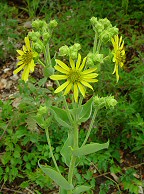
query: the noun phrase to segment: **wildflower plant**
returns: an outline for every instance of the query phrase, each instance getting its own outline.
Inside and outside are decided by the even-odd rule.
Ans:
[[[21,69],[25,68],[22,77],[24,81],[28,81],[29,72],[34,70],[35,64],[41,64],[44,68],[44,72],[45,80],[50,79],[52,82],[55,81],[56,87],[53,93],[47,97],[48,101],[41,104],[35,117],[37,124],[45,131],[49,147],[51,156],[54,164],[54,168],[48,165],[43,165],[41,161],[38,162],[39,166],[43,172],[55,182],[59,187],[59,194],[74,194],[83,193],[93,188],[89,185],[74,185],[74,169],[78,166],[80,158],[99,151],[100,150],[109,148],[109,140],[102,144],[94,142],[87,143],[97,115],[98,111],[103,108],[113,108],[117,103],[113,96],[102,97],[98,97],[97,91],[94,91],[94,86],[100,78],[98,75],[97,64],[101,66],[104,60],[108,57],[101,53],[101,47],[112,41],[114,48],[114,52],[117,52],[116,49],[120,51],[118,59],[114,53],[115,63],[121,65],[124,63],[123,56],[124,56],[122,39],[120,37],[120,43],[116,38],[116,47],[114,41],[113,36],[118,34],[118,29],[112,25],[108,19],[98,19],[92,16],[91,21],[95,33],[93,50],[91,51],[82,59],[80,52],[81,46],[78,42],[71,46],[64,45],[59,50],[59,57],[66,57],[66,62],[61,61],[58,56],[51,59],[50,50],[50,41],[53,30],[57,25],[57,21],[53,20],[48,23],[42,20],[36,20],[32,22],[33,31],[29,33],[25,40],[26,46],[23,47],[23,51],[17,50],[20,55],[18,64],[20,67],[13,72],[18,73]],[[67,138],[60,152],[64,162],[68,168],[68,172],[65,178],[62,174],[59,165],[56,161],[51,144],[51,140],[49,130],[51,127],[51,123],[54,119],[61,126],[67,129]],[[82,144],[79,143],[80,125],[88,120],[90,118],[88,129]],[[93,92],[91,98],[88,94],[90,88]],[[62,100],[56,101],[56,95]],[[84,103],[84,98],[89,99]],[[32,48],[30,45],[29,38],[32,44]],[[67,98],[71,99],[68,104]],[[54,65],[52,64],[52,60],[54,61]],[[35,63],[33,62],[35,57]]]

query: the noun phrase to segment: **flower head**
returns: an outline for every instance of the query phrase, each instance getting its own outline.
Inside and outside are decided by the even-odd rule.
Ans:
[[[64,94],[65,95],[69,93],[72,88],[73,91],[75,103],[76,102],[78,101],[78,98],[79,90],[83,97],[85,96],[85,87],[87,87],[93,90],[93,88],[89,83],[98,81],[99,80],[95,79],[98,75],[97,73],[92,73],[98,68],[92,68],[85,70],[83,70],[85,66],[86,58],[86,56],[83,60],[81,64],[81,56],[82,55],[78,54],[78,58],[76,64],[75,64],[74,60],[70,58],[70,64],[69,66],[57,59],[56,60],[57,65],[54,68],[58,71],[64,74],[59,75],[52,75],[49,77],[53,80],[66,80],[66,82],[65,82],[55,90],[55,93],[58,93],[65,89]]]
[[[118,36],[119,35],[115,35],[113,39],[112,37],[112,43],[114,48],[113,53],[114,57],[113,58],[113,62],[115,62],[115,66],[114,69],[113,74],[116,73],[116,78],[118,83],[119,77],[118,70],[119,66],[122,67],[123,67],[126,57],[124,47],[123,49],[124,45],[124,40],[122,43],[122,37],[121,35],[120,40]]]
[[[23,69],[24,69],[22,75],[22,80],[24,80],[26,82],[28,79],[29,73],[34,71],[35,64],[33,58],[37,56],[38,55],[37,53],[32,51],[32,49],[30,45],[30,42],[28,37],[25,37],[24,42],[25,40],[25,46],[23,46],[23,50],[17,50],[17,52],[18,52],[20,56],[17,57],[19,61],[17,64],[17,66],[20,66],[12,73],[16,74]]]

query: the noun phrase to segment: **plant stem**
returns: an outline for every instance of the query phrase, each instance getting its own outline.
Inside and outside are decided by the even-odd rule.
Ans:
[[[84,141],[82,145],[83,147],[85,145],[88,139],[91,132],[91,130],[93,127],[93,126],[97,112],[99,110],[95,109],[93,114],[91,122],[86,136]]]
[[[52,155],[52,159],[56,168],[59,173],[60,173],[60,171],[56,162],[55,158],[53,154],[51,143],[50,139],[49,134],[48,128],[45,129],[46,133],[47,141],[49,146],[51,157]]]
[[[48,66],[51,66],[51,60],[49,48],[49,42],[46,47],[46,51],[47,63]]]
[[[93,53],[96,53],[97,45],[97,37],[98,35],[96,31],[95,33],[94,44],[93,49]]]
[[[38,58],[38,62],[44,67],[45,67],[44,63],[39,59]]]
[[[76,159],[77,157],[73,155],[72,154],[71,159],[70,166],[69,167],[68,180],[69,184],[72,184],[73,176],[75,165]],[[75,123],[74,128],[74,142],[73,149],[79,148],[78,147],[78,127]],[[68,194],[72,194],[72,191],[68,191]]]

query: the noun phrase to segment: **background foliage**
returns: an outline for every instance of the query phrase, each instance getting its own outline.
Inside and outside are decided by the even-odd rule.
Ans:
[[[120,72],[120,81],[116,85],[115,76],[111,76],[113,66],[111,62],[103,64],[99,77],[101,79],[96,86],[99,96],[114,95],[118,102],[116,108],[112,110],[101,110],[95,122],[95,130],[93,130],[89,141],[99,142],[103,142],[110,138],[110,148],[106,151],[102,151],[88,157],[87,159],[83,158],[80,162],[81,166],[75,174],[78,184],[90,182],[94,192],[102,194],[109,193],[116,189],[117,193],[138,193],[142,182],[135,175],[139,173],[139,169],[133,168],[123,169],[129,166],[124,160],[128,157],[136,158],[135,164],[143,163],[144,149],[144,113],[143,109],[144,105],[144,70],[143,61],[144,63],[143,25],[142,27],[144,5],[142,0],[124,0],[120,1],[116,0],[103,1],[95,0],[87,1],[71,0],[70,2],[66,0],[37,2],[36,0],[31,1],[13,2],[8,2],[0,3],[0,46],[1,44],[0,55],[1,61],[9,60],[10,56],[15,57],[15,48],[19,47],[18,42],[22,41],[26,31],[22,23],[37,18],[43,18],[47,21],[55,18],[58,22],[58,26],[55,30],[53,38],[51,41],[51,47],[52,55],[58,51],[59,47],[65,44],[70,45],[77,42],[82,44],[82,52],[85,56],[92,47],[94,33],[89,21],[92,16],[102,18],[106,17],[115,25],[120,29],[120,34],[122,34],[125,41],[127,60],[125,66],[125,71]],[[17,190],[32,188],[34,193],[44,193],[50,190],[56,190],[56,187],[49,178],[45,177],[37,165],[38,160],[52,162],[44,131],[36,124],[35,117],[37,110],[42,103],[48,103],[48,97],[49,91],[45,87],[41,88],[42,81],[37,82],[34,78],[31,83],[27,85],[20,81],[19,84],[19,93],[12,99],[5,101],[0,101],[0,163],[0,181],[1,185],[17,185]],[[54,122],[50,128],[53,148],[55,153],[56,160],[62,164],[62,160],[59,152],[66,137],[66,128],[61,128]],[[81,140],[85,138],[86,124],[81,126]],[[110,172],[116,174],[119,178],[118,182],[110,176]],[[101,180],[96,176],[107,172],[107,178],[105,175]],[[61,170],[64,174],[67,169],[64,165]],[[103,54],[107,51],[103,49]]]

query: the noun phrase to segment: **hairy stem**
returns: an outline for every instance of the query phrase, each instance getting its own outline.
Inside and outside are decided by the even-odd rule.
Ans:
[[[91,122],[86,136],[84,141],[82,145],[83,147],[85,145],[88,139],[91,132],[91,130],[93,127],[96,115],[98,110],[96,109],[95,109],[93,114]]]
[[[53,153],[50,139],[49,134],[48,128],[45,129],[46,133],[47,141],[49,146],[51,157],[52,155],[52,159],[54,163],[55,167],[60,174],[60,170],[59,169],[56,161]]]

